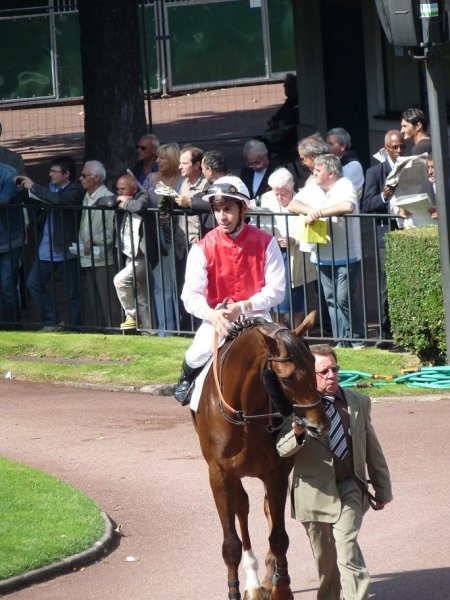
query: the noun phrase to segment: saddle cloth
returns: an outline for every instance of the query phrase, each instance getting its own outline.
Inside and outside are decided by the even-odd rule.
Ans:
[[[203,387],[204,381],[213,361],[213,357],[211,357],[204,366],[202,370],[195,380],[189,407],[195,412],[197,412],[199,404],[201,394]]]

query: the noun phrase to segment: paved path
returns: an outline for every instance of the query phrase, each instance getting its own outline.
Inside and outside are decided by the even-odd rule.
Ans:
[[[187,410],[179,407],[172,399],[136,394],[91,391],[46,385],[31,385],[13,381],[1,381],[0,386],[0,429],[1,453],[7,457],[45,470],[68,481],[95,499],[114,520],[122,525],[125,536],[117,549],[103,560],[82,570],[11,594],[14,600],[183,600],[224,600],[226,596],[226,576],[221,557],[221,535],[208,484],[207,472]],[[380,513],[369,511],[361,535],[361,543],[374,583],[371,598],[378,600],[450,600],[450,539],[448,532],[450,505],[448,500],[450,439],[450,400],[420,402],[410,399],[374,403],[373,418],[392,471],[395,501]],[[291,545],[289,554],[295,600],[314,600],[316,587],[315,572],[305,535],[300,525],[288,518]],[[262,487],[258,481],[246,480],[252,505],[251,526],[255,551],[262,562],[266,547],[266,530],[262,512]],[[130,555],[136,562],[125,561]]]

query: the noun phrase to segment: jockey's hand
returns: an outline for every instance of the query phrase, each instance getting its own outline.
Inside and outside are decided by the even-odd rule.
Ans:
[[[230,323],[232,323],[238,319],[242,312],[241,304],[239,302],[235,302],[227,305],[227,307],[224,311],[224,314]]]
[[[228,334],[228,330],[231,324],[230,320],[224,314],[230,310],[221,308],[219,309],[211,309],[208,314],[208,319],[220,335],[225,336]]]

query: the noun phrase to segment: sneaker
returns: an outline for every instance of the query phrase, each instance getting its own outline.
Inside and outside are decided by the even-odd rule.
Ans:
[[[363,342],[353,342],[351,347],[354,349],[359,350],[363,349],[367,347],[365,343]]]
[[[137,324],[135,320],[131,317],[127,317],[125,321],[124,322],[120,324],[120,329],[123,330],[136,329]]]

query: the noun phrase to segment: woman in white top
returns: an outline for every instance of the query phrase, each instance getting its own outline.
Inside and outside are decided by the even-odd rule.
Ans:
[[[306,283],[317,279],[316,268],[310,263],[309,256],[305,258],[293,236],[294,215],[287,208],[294,195],[294,180],[292,174],[285,168],[279,168],[271,174],[268,180],[268,184],[272,189],[261,197],[261,209],[275,213],[284,213],[273,216],[259,216],[259,226],[275,236],[282,252],[286,273],[286,284],[284,301],[277,307],[283,321],[295,327],[301,323],[305,307],[305,299],[306,289],[304,285],[306,277]],[[291,311],[295,322],[290,321]]]

